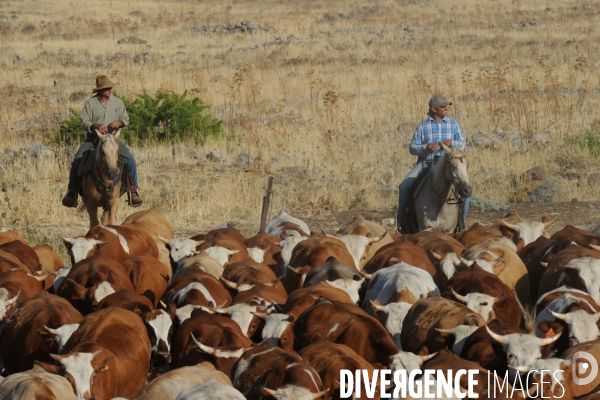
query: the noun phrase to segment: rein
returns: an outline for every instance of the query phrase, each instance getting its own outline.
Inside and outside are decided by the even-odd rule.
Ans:
[[[98,162],[95,163],[95,168],[90,171],[90,174],[94,183],[104,190],[107,197],[107,200],[103,207],[103,210],[108,211],[111,207],[111,201],[112,195],[114,191],[115,186],[119,184],[121,180],[121,172],[122,160],[119,156],[117,164],[117,177],[109,184],[100,179],[98,172],[106,178],[106,173],[108,170],[108,165],[105,157],[105,153],[101,149],[102,143],[103,142],[99,141],[96,148],[95,152],[100,152],[101,160],[100,167],[98,167]]]

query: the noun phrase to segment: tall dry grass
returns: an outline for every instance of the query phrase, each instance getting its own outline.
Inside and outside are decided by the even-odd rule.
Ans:
[[[397,187],[416,159],[408,154],[408,143],[417,124],[425,117],[429,97],[440,92],[455,102],[450,115],[458,120],[467,137],[497,128],[519,135],[526,143],[516,146],[503,142],[498,149],[469,148],[470,172],[476,196],[505,204],[511,198],[523,198],[517,177],[536,165],[561,182],[562,199],[596,200],[600,190],[586,179],[600,170],[597,160],[584,150],[564,142],[567,137],[580,135],[598,122],[599,60],[598,4],[579,0],[558,2],[491,0],[483,3],[469,0],[390,1],[261,1],[239,0],[235,2],[160,1],[94,2],[89,0],[60,2],[8,0],[0,3],[0,65],[2,69],[0,120],[0,152],[42,139],[54,131],[70,106],[80,110],[98,74],[106,74],[119,83],[115,90],[128,99],[143,91],[191,91],[212,105],[211,112],[224,120],[232,139],[208,143],[138,147],[140,182],[145,205],[158,207],[171,221],[179,234],[195,233],[234,219],[251,233],[257,227],[267,176],[275,176],[273,209],[285,208],[300,214],[346,209],[389,209],[397,204]],[[87,229],[87,216],[62,207],[71,155],[56,148],[56,158],[38,162],[26,160],[5,161],[0,173],[5,190],[0,225],[12,226],[40,241],[58,241],[56,235],[82,235]],[[250,21],[268,29],[252,32],[202,31],[199,27]],[[556,158],[576,160],[572,167],[581,178],[561,179],[567,169]],[[222,162],[205,162],[202,157],[214,148],[225,156]],[[235,163],[241,151],[257,157],[253,163]],[[119,39],[134,36],[148,44],[116,44]],[[537,134],[546,134],[550,143],[532,141]],[[118,221],[131,212],[123,203]]]

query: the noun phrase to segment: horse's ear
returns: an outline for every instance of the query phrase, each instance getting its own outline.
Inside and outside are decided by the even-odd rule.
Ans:
[[[115,134],[113,136],[114,139],[118,139],[120,135],[121,131],[122,128],[119,128]]]
[[[102,134],[98,129],[95,129],[96,133],[101,140],[105,140],[106,136],[107,135]]]
[[[450,152],[451,154],[451,150],[450,147],[447,146],[441,142],[440,143],[440,144],[442,148],[445,152],[449,154]]]

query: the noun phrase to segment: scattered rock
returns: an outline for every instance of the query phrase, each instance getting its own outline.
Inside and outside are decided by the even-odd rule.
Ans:
[[[214,162],[222,161],[223,157],[219,152],[215,149],[206,155],[207,160]]]
[[[55,154],[51,148],[44,146],[39,143],[36,142],[32,143],[27,143],[17,152],[21,157],[30,158],[43,159],[47,159],[54,158]]]
[[[242,153],[238,156],[237,160],[237,163],[242,165],[247,165],[253,163],[256,159],[256,157],[248,154],[246,153]]]
[[[535,134],[537,135],[533,135],[532,140],[534,143],[542,145],[547,145],[551,143],[552,141],[549,134]]]
[[[524,181],[542,181],[546,179],[546,172],[544,168],[540,166],[536,166],[528,170],[523,174],[521,175],[520,179]]]
[[[299,173],[304,173],[308,172],[308,169],[306,167],[302,166],[291,166],[287,167],[282,167],[281,170],[284,173],[292,173],[290,174]]]
[[[118,40],[117,43],[120,44],[138,44],[138,45],[142,44],[146,44],[149,42],[146,40],[144,40],[140,38],[132,36],[124,38]]]
[[[468,138],[467,142],[474,147],[487,148],[491,148],[495,149],[499,148],[502,142],[502,139],[495,135],[480,130],[480,131]]]
[[[527,203],[544,203],[559,202],[563,196],[562,183],[562,179],[546,180],[540,185],[534,189],[527,199]]]
[[[593,173],[588,176],[588,184],[591,186],[595,186],[599,184],[600,184],[600,173]]]

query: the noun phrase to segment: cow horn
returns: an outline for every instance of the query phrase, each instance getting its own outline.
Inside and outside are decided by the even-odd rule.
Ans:
[[[546,262],[540,262],[540,265],[545,268],[549,267],[548,266],[548,263]]]
[[[301,272],[299,268],[295,268],[290,265],[289,265],[286,267],[295,273],[299,275],[301,275]]]
[[[437,352],[427,355],[420,356],[421,361],[424,362],[429,360],[436,356],[438,353]]]
[[[501,344],[504,344],[504,336],[497,334],[490,330],[487,324],[486,323],[485,327],[489,335],[497,342]]]
[[[98,129],[95,129],[95,131],[98,136],[102,141],[106,140],[106,135],[102,134]]]
[[[378,236],[370,238],[368,238],[368,243],[371,244],[379,241],[383,239],[387,234],[386,232],[385,234]]]
[[[502,293],[501,295],[494,297],[494,299],[493,303],[496,303],[503,300],[504,299],[504,295],[506,294]]]
[[[453,330],[451,329],[433,328],[440,333],[447,334],[452,334],[453,332]]]
[[[227,308],[210,308],[211,311],[222,314],[229,314],[229,309]]]
[[[190,335],[195,344],[204,352],[209,354],[214,355],[216,354],[216,349],[213,348],[202,344],[194,337],[193,333],[190,333]]]
[[[515,230],[517,229],[516,225],[512,224],[501,219],[499,222],[500,225],[500,223],[506,227],[511,228],[509,229]]]
[[[198,241],[194,241],[195,246],[197,247],[203,244],[204,242],[205,244],[205,240],[196,240]]]
[[[544,228],[546,228],[553,223],[553,220],[550,220],[548,217],[547,221],[544,222],[544,218],[542,218],[542,223],[543,221]],[[545,215],[544,217],[546,217]]]
[[[372,300],[370,300],[371,307],[376,311],[385,312],[385,307],[378,303],[379,302],[375,302]]]
[[[560,332],[554,336],[553,337],[540,339],[540,346],[545,346],[551,344],[557,340],[559,339],[562,334],[562,331]]]
[[[508,369],[509,368],[522,373],[527,373],[530,371],[531,367],[527,366],[514,366],[508,365]]]
[[[562,267],[565,269],[576,270],[577,270],[577,265],[575,264],[568,264]]]
[[[545,309],[555,318],[564,321],[566,321],[566,314],[564,314],[558,313],[553,311],[548,308]]]
[[[221,276],[220,279],[228,286],[233,289],[238,289],[239,284],[228,280],[225,278]]]
[[[399,261],[399,259],[398,258],[394,256],[395,257],[391,257],[388,261],[389,262],[393,262],[398,263]]]
[[[473,263],[473,261],[465,259],[464,257],[460,256],[459,255],[459,259],[464,265],[468,266],[467,267],[472,265]]]
[[[161,306],[165,309],[167,308],[167,305],[165,304],[163,300],[160,300],[159,302]]]
[[[371,279],[372,275],[373,274],[370,274],[364,271],[365,270],[361,270],[359,271],[365,278],[370,279]]]
[[[502,253],[497,259],[493,261],[494,266],[499,264],[503,261],[505,254],[503,251]]]
[[[591,244],[589,245],[591,249],[597,250],[600,251],[600,246]]]
[[[454,289],[451,289],[453,294],[455,297],[456,298],[460,301],[464,303],[465,301],[465,297],[461,295],[454,291]]]
[[[20,294],[20,289],[17,294],[11,299],[9,299],[4,302],[5,306],[7,307],[16,302]]]
[[[45,325],[44,324],[44,328],[50,333],[54,335],[58,335],[59,333],[57,329],[50,328]]]
[[[29,273],[27,273],[27,275],[34,278],[40,282],[45,280],[48,275],[44,276],[36,276]]]
[[[71,244],[73,243],[73,239],[68,237],[61,237],[62,240],[67,243]]]
[[[329,390],[329,388],[320,392],[316,393],[313,394],[312,399],[317,399],[326,394]]]
[[[240,250],[228,250],[228,254],[229,256],[234,255],[240,252]]]
[[[259,318],[260,319],[265,319],[268,314],[269,316],[269,313],[264,312],[260,312],[250,311],[251,314]]]
[[[102,241],[97,239],[93,239],[91,240],[94,245],[102,245],[110,243],[107,241]]]
[[[156,234],[156,235],[161,241],[167,245],[170,245],[170,241],[163,237],[157,233]]]
[[[283,279],[283,276],[281,276],[272,281],[264,284],[266,286],[268,286],[273,287]]]
[[[442,260],[442,256],[430,249],[430,252],[433,257],[438,260]]]
[[[276,394],[275,390],[268,388],[264,388],[261,390],[269,395],[269,396],[274,397],[275,397],[275,392]]]

